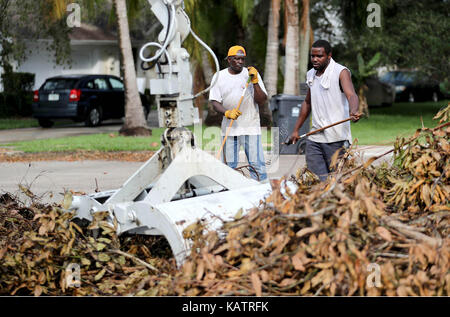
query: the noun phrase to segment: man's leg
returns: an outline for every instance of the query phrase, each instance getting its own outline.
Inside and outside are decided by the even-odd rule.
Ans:
[[[228,136],[224,147],[224,151],[222,157],[222,161],[224,161],[224,155],[225,157],[225,163],[230,167],[234,169],[237,167],[239,159],[239,152],[240,146],[239,137],[237,136]]]
[[[267,179],[266,166],[265,167],[264,153],[262,145],[261,136],[259,135],[244,135],[244,149],[248,162],[256,171],[256,172],[250,167],[250,174],[252,178],[261,181]]]
[[[321,143],[314,142],[307,139],[306,140],[305,154],[307,166],[308,169],[319,177],[320,181],[325,181],[327,178],[329,172],[328,167],[325,156],[323,152]]]

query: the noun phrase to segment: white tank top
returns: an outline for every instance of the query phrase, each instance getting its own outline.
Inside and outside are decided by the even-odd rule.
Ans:
[[[349,107],[347,99],[344,93],[340,91],[339,80],[339,76],[342,70],[349,69],[344,66],[334,62],[334,66],[330,69],[328,74],[324,73],[319,77],[315,75],[315,69],[309,70],[307,76],[307,83],[310,89],[311,97],[311,102],[312,124],[311,130],[315,130],[331,124],[349,118]],[[352,140],[351,134],[350,121],[343,123],[327,129],[319,133],[314,134],[308,137],[312,141],[320,143],[328,143],[348,140],[350,144]],[[325,75],[329,76],[329,88],[324,88],[321,82]],[[327,68],[331,66],[330,62]]]

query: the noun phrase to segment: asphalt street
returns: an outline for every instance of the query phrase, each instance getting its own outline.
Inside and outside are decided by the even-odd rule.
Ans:
[[[22,141],[31,140],[56,138],[102,133],[110,133],[119,131],[122,123],[117,121],[108,121],[98,127],[86,127],[81,123],[75,123],[62,126],[47,128],[35,127],[37,128],[24,128],[18,129],[0,130],[0,144]]]
[[[96,191],[105,191],[120,188],[125,181],[144,164],[139,162],[104,161],[85,160],[73,162],[54,161],[22,162],[12,163],[0,162],[0,194],[4,192],[13,193],[25,202],[30,199],[19,190],[19,184],[29,189],[38,197],[42,197],[43,203],[61,202],[65,190],[72,190],[78,192],[92,193]],[[34,128],[7,130],[0,130],[0,144],[5,143],[24,140],[41,139],[97,133],[109,133],[118,131],[122,125],[122,121],[107,121],[99,127],[93,128],[85,127],[81,124],[74,124],[46,129],[40,128]],[[305,165],[305,155],[283,155],[270,157],[266,155],[268,177],[271,179],[289,176]],[[393,147],[379,146],[360,146],[357,151],[360,160],[366,160],[371,157],[384,153]],[[151,112],[149,119],[149,124],[152,128],[157,126],[156,112]],[[247,164],[242,150],[240,156],[241,165]],[[382,158],[389,160],[392,155]]]
[[[93,193],[97,191],[105,191],[120,188],[127,179],[145,163],[139,162],[105,161],[88,160],[72,162],[52,161],[26,162],[8,163],[4,162],[0,163],[0,193],[7,192],[15,194],[21,199],[26,201],[30,199],[24,195],[19,188],[19,184],[30,189],[37,197],[42,197],[42,201],[48,203],[62,201],[64,190],[72,190],[78,192]],[[269,179],[279,178],[283,176],[289,176],[305,165],[305,155],[281,155],[277,157],[265,157],[268,162],[267,169]],[[391,147],[368,146],[359,148],[358,155],[362,161],[372,157],[387,152]],[[244,155],[241,151],[240,165],[246,165]],[[383,159],[390,159],[391,155]]]
[[[78,123],[70,122],[66,124],[47,128],[35,127],[37,128],[24,128],[18,129],[0,130],[0,144],[4,144],[21,141],[42,139],[57,138],[72,136],[84,135],[102,133],[107,133],[118,132],[123,124],[123,119],[118,120],[107,120],[97,127],[87,127],[82,123]],[[158,127],[157,111],[151,111],[148,117],[148,123],[149,127]]]

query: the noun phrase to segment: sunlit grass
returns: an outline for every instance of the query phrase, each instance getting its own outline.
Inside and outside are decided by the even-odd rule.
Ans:
[[[362,118],[359,122],[351,124],[352,134],[353,139],[357,138],[360,145],[388,145],[393,144],[397,137],[408,137],[414,134],[416,130],[423,126],[431,128],[436,126],[438,122],[432,119],[440,109],[448,104],[448,101],[441,101],[437,102],[417,103],[396,103],[390,107],[370,108],[370,118]]]

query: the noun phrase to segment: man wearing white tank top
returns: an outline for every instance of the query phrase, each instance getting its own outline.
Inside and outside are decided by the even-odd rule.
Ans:
[[[316,130],[336,122],[346,119],[350,116],[353,122],[357,122],[360,116],[358,112],[359,102],[352,83],[350,72],[348,68],[335,62],[332,57],[331,45],[326,40],[318,40],[312,45],[311,54],[312,69],[308,71],[306,80],[308,87],[306,98],[302,104],[300,113],[293,131],[289,138],[289,142],[296,143],[299,138],[298,131],[310,113],[312,114],[311,130]],[[331,171],[331,158],[336,151],[343,151],[352,141],[350,126],[350,121],[343,123],[324,130],[308,137],[305,149],[307,167],[319,177],[324,182]]]

